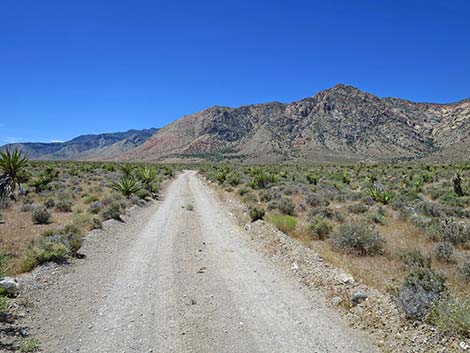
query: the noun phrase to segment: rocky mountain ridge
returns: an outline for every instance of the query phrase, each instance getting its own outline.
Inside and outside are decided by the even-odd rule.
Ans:
[[[348,161],[401,159],[429,157],[436,159],[469,160],[464,151],[470,147],[470,99],[448,104],[418,103],[396,98],[381,98],[348,85],[337,85],[313,96],[288,104],[276,102],[242,106],[238,108],[215,106],[194,114],[186,116],[164,127],[142,145],[126,154],[124,158],[150,161],[192,159],[222,159],[227,158],[260,163],[291,161]]]

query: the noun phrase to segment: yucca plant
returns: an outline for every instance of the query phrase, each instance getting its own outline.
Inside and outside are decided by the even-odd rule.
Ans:
[[[21,184],[26,178],[26,169],[28,164],[28,160],[21,150],[15,149],[12,151],[7,148],[6,150],[0,152],[0,198],[4,198],[8,197],[15,198],[15,192],[17,187],[21,189]]]
[[[126,163],[121,165],[120,164],[120,169],[124,176],[129,178],[131,177],[134,170],[133,166],[130,164]]]
[[[147,185],[150,184],[155,181],[155,180],[157,176],[157,170],[154,168],[150,166],[146,166],[141,168],[138,170],[138,176],[142,183]]]
[[[382,204],[386,204],[390,203],[393,199],[394,198],[394,194],[390,191],[386,191],[379,187],[374,185],[366,190],[366,194],[370,196],[373,200],[377,202],[381,202]]]
[[[140,182],[131,176],[123,175],[118,182],[116,182],[112,185],[112,189],[122,194],[127,197],[129,197],[137,193],[142,189],[142,185],[139,183]]]
[[[156,194],[157,194],[160,188],[160,182],[158,177],[157,176],[157,169],[150,166],[146,166],[141,168],[140,168],[137,175],[142,184],[143,188],[144,188],[151,193]]]

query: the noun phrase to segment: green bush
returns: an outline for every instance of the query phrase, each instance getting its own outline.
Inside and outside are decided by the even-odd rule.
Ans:
[[[443,262],[451,262],[453,258],[454,249],[452,244],[449,242],[442,242],[437,244],[436,244],[433,249],[433,253],[436,259]]]
[[[459,223],[451,219],[446,219],[440,223],[441,227],[442,239],[456,245],[469,246],[470,244],[470,228],[467,224]]]
[[[66,258],[68,251],[67,247],[61,243],[49,241],[48,239],[41,237],[34,242],[25,252],[25,257],[23,263],[23,269],[28,272],[40,264],[51,261],[58,262],[63,262]]]
[[[254,222],[258,220],[262,220],[263,219],[265,215],[265,211],[263,208],[255,207],[250,207],[249,210],[249,215],[252,222]]]
[[[348,207],[348,211],[355,214],[362,214],[367,212],[369,208],[365,205],[360,203],[355,203],[357,204],[353,204]]]
[[[357,254],[363,256],[379,254],[383,252],[385,241],[383,237],[366,223],[353,221],[340,225],[332,238],[333,244],[338,248],[344,251]]]
[[[333,225],[330,221],[326,219],[321,216],[317,215],[310,222],[308,226],[308,230],[309,230],[312,236],[321,240],[326,239],[333,229]]]
[[[294,217],[289,215],[272,215],[269,219],[270,223],[274,224],[280,231],[285,233],[288,234],[296,229],[297,223],[297,218]]]
[[[56,204],[54,199],[50,198],[49,198],[44,202],[44,206],[48,209],[50,209],[54,207],[55,205]]]
[[[280,200],[279,201],[277,207],[281,213],[282,212],[284,214],[293,216],[292,215],[294,214],[295,206],[291,200],[287,197],[284,197]]]
[[[34,208],[32,214],[32,218],[33,224],[48,224],[50,221],[51,215],[44,206],[39,206]]]
[[[61,229],[51,230],[45,232],[37,239],[33,241],[26,251],[23,263],[23,269],[28,271],[43,263],[51,261],[60,263],[66,260],[67,256],[75,256],[81,246],[83,237],[80,229],[72,225],[68,225]]]
[[[95,202],[99,201],[99,197],[95,195],[89,195],[84,198],[84,203],[87,204],[92,204],[90,203]]]
[[[427,319],[432,324],[444,332],[455,333],[468,337],[470,337],[470,297],[466,297],[462,298],[445,296],[434,303]]]
[[[234,186],[239,185],[241,181],[241,179],[240,174],[239,174],[235,172],[231,172],[226,175],[226,182],[231,185]]]
[[[268,187],[269,185],[277,183],[279,181],[279,177],[276,174],[272,173],[267,173],[261,170],[254,174],[248,184],[251,188],[256,189],[264,189]]]
[[[400,259],[403,263],[408,269],[431,268],[431,259],[429,256],[425,256],[422,252],[416,249],[410,249],[403,251],[400,255]]]
[[[65,213],[72,212],[72,201],[68,199],[62,199],[58,201],[57,200],[55,207],[56,211]]]
[[[373,213],[369,213],[367,217],[369,221],[374,223],[383,225],[387,224],[387,220],[386,217],[378,212],[371,212]]]
[[[416,319],[421,320],[428,314],[434,302],[446,291],[445,278],[441,275],[432,271],[430,267],[421,267],[411,270],[406,276],[404,282],[397,295],[397,301],[401,309],[404,311],[406,318],[416,320]]]
[[[121,218],[121,206],[118,202],[114,201],[105,208],[104,208],[102,212],[102,216],[103,220],[107,220],[114,219],[119,221],[123,220]]]
[[[460,277],[466,284],[470,283],[470,257],[467,257],[463,262],[458,268],[458,270],[457,270]]]

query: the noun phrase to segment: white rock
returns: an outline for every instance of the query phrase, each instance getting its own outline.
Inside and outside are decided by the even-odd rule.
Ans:
[[[354,279],[351,275],[344,273],[340,273],[337,277],[337,278],[340,283],[346,284],[350,284],[354,283]]]
[[[15,295],[19,292],[20,286],[16,279],[9,277],[5,277],[1,279],[0,280],[0,288],[4,289],[7,294],[11,295]]]
[[[463,341],[459,343],[459,348],[460,346],[461,350],[466,351],[470,349],[470,345],[469,344],[465,344],[467,343]]]

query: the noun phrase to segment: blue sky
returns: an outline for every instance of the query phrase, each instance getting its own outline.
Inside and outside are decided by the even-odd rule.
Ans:
[[[306,97],[338,83],[350,84],[381,96],[395,96],[418,101],[449,102],[470,97],[470,2],[462,0],[436,1],[360,1],[296,1],[234,1],[82,0],[78,1],[50,0],[2,0],[0,4],[0,142],[66,140],[81,134],[126,130],[132,128],[160,127],[180,117],[214,105],[236,106],[277,100],[287,102]]]

